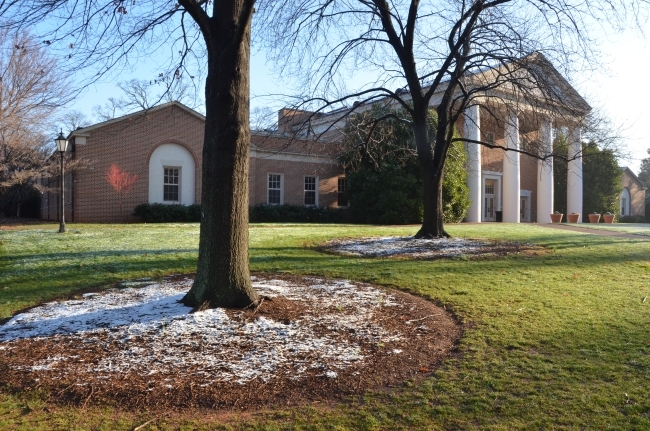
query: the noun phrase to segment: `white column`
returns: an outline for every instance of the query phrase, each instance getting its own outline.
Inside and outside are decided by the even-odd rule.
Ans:
[[[583,200],[583,185],[582,162],[581,134],[579,126],[577,126],[569,132],[569,139],[568,158],[569,156],[567,179],[567,213],[577,213],[581,214],[578,223],[582,222]]]
[[[469,191],[470,206],[467,213],[466,220],[469,222],[481,222],[482,204],[481,163],[481,145],[473,143],[467,142],[465,146],[467,153],[467,177],[466,181]],[[480,132],[480,112],[479,105],[472,105],[467,108],[465,112],[464,131],[464,137],[471,140],[480,141],[481,137]]]
[[[538,160],[537,198],[537,223],[551,223],[551,219],[550,215],[554,210],[553,161],[552,156],[545,160]],[[541,141],[541,155],[546,156],[551,155],[553,151],[552,124],[551,119],[542,121],[540,133]]]
[[[519,223],[520,219],[520,154],[515,151],[504,151],[503,166],[503,195],[502,200],[503,222]],[[505,144],[506,148],[519,149],[519,126],[518,119],[516,114],[511,114],[508,119],[505,126]]]

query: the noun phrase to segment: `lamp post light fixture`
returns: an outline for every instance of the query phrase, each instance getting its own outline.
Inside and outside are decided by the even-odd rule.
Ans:
[[[67,149],[68,144],[68,140],[63,136],[62,129],[55,141],[59,154],[60,152],[61,164],[61,219],[60,224],[59,233],[66,233],[65,218],[65,211],[64,188],[65,179],[64,162],[64,156]]]

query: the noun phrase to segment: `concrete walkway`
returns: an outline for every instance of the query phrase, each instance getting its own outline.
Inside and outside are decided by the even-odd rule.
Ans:
[[[597,235],[622,238],[641,240],[650,240],[650,236],[637,235],[633,234],[616,232],[606,230],[596,229],[592,229],[575,225],[548,223],[550,224],[538,224],[538,226],[547,228],[563,230]]]

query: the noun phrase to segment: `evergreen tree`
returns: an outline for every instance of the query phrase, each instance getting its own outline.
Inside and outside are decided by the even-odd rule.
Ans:
[[[392,110],[385,107],[375,107],[367,112],[356,115],[348,122],[345,141],[346,151],[341,159],[347,173],[347,192],[352,218],[358,222],[382,224],[396,224],[421,223],[423,215],[423,190],[421,172],[418,162],[412,130],[408,124],[400,120],[405,113],[400,110]],[[457,141],[450,147],[443,180],[443,222],[459,222],[464,218],[469,204],[465,165],[466,155],[463,144]],[[436,111],[432,111],[429,125],[434,137],[437,124]]]
[[[587,215],[595,212],[601,214],[608,212],[617,213],[619,198],[622,189],[621,182],[621,170],[613,151],[606,149],[600,149],[593,141],[582,145],[583,153],[582,161],[583,167],[583,221],[588,222]],[[566,214],[567,210],[567,172],[568,164],[566,160],[558,158],[554,161],[554,206],[556,211]],[[554,152],[566,156],[568,152],[568,146],[564,135],[558,135],[554,143]]]

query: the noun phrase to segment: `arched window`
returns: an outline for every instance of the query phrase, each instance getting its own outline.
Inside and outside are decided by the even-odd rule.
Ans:
[[[152,153],[149,162],[149,203],[176,203],[190,205],[195,203],[195,163],[192,154],[182,145],[171,143],[159,145]]]
[[[626,216],[630,215],[630,193],[628,189],[629,188],[623,188],[623,190],[620,196],[620,215],[622,216]]]

